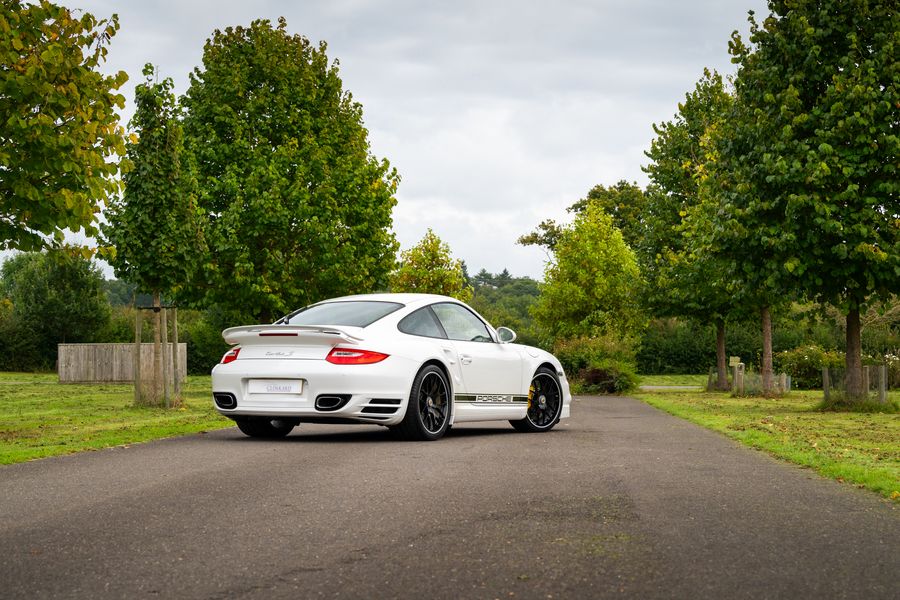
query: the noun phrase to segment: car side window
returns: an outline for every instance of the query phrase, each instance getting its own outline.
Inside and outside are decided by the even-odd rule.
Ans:
[[[403,318],[398,324],[398,328],[401,332],[413,335],[446,339],[447,338],[429,307],[421,308]]]
[[[447,334],[448,338],[452,340],[482,342],[492,342],[493,340],[485,324],[469,310],[458,304],[446,303],[431,305],[434,312]]]

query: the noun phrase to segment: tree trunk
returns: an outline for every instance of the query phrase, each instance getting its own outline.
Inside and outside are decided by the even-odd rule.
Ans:
[[[157,405],[161,403],[163,380],[163,367],[161,341],[161,310],[160,295],[159,291],[153,291],[153,298],[154,330],[154,359],[153,390],[152,394],[153,398],[153,403]]]
[[[859,308],[855,307],[848,312],[846,319],[846,360],[845,364],[846,370],[845,380],[848,400],[853,402],[865,400],[868,390],[863,390],[863,384],[861,354],[861,329]]]
[[[773,365],[772,342],[772,326],[770,308],[768,306],[761,308],[762,333],[763,347],[761,371],[763,386],[763,392],[766,397],[770,397],[774,395],[774,382]]]
[[[717,331],[716,338],[717,368],[717,378],[716,389],[724,391],[729,389],[727,373],[727,367],[725,341],[725,320],[719,317],[716,321],[716,327]]]

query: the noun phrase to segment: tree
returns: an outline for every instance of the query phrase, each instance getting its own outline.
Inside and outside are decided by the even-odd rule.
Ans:
[[[155,69],[149,64],[144,67],[145,82],[136,87],[135,112],[130,124],[133,134],[126,147],[128,166],[123,177],[125,188],[121,197],[112,201],[105,215],[109,224],[101,226],[105,243],[113,249],[108,259],[118,277],[136,285],[139,291],[152,293],[157,307],[161,293],[178,294],[192,279],[193,271],[202,250],[202,239],[195,202],[195,182],[184,162],[183,136],[179,113],[170,78],[154,84]]]
[[[862,398],[860,311],[871,298],[885,298],[900,288],[900,137],[897,133],[900,120],[900,10],[895,2],[868,0],[769,1],[770,15],[760,24],[750,15],[751,30],[749,44],[733,33],[730,51],[739,68],[736,81],[737,99],[715,140],[716,163],[709,181],[719,220],[707,239],[739,270],[749,289],[764,290],[771,298],[793,291],[815,300],[840,307],[846,314],[846,358],[848,394],[853,399]]]
[[[567,208],[567,212],[578,215],[583,212],[589,204],[596,204],[613,219],[613,224],[621,231],[623,238],[628,245],[633,247],[640,241],[642,233],[642,215],[646,202],[644,191],[635,183],[620,180],[616,185],[608,187],[600,184],[592,188],[584,198],[580,199]],[[555,247],[565,230],[564,226],[556,223],[552,218],[541,222],[536,230],[519,237],[517,242],[521,245],[535,245],[543,247],[550,252],[554,251]]]
[[[73,249],[65,248],[41,253],[21,253],[7,260],[0,271],[3,295],[12,302],[12,317],[15,321],[17,336],[24,336],[37,352],[33,364],[20,366],[35,368],[53,367],[57,357],[57,344],[69,342],[91,342],[108,322],[110,317],[110,308],[104,291],[102,274],[97,266]],[[5,344],[15,343],[17,340],[4,340]]]
[[[45,0],[30,4],[17,0],[5,0],[0,7],[0,98],[0,228],[0,242],[4,247],[31,250],[62,242],[64,230],[82,231],[89,236],[97,234],[95,219],[106,200],[118,193],[117,166],[112,156],[123,152],[123,139],[115,109],[124,107],[124,98],[115,91],[128,79],[124,71],[110,76],[102,75],[97,68],[105,59],[109,42],[119,28],[117,15],[100,21],[88,12],[77,16],[67,9]]]
[[[564,231],[564,226],[557,224],[555,220],[551,219],[546,219],[540,223],[535,231],[523,235],[518,238],[517,243],[524,246],[534,245],[545,248],[550,254],[554,251],[557,244]]]
[[[274,29],[268,20],[256,20],[249,26],[216,30],[204,46],[203,67],[195,69],[183,103],[186,146],[197,164],[199,191],[198,205],[203,210],[205,239],[208,246],[201,277],[183,294],[200,303],[241,310],[262,321],[322,298],[378,289],[394,266],[397,243],[391,230],[395,191],[400,178],[386,160],[377,160],[370,152],[360,104],[342,87],[337,61],[329,62],[324,42],[315,47],[305,37],[289,34],[283,17]]]
[[[621,180],[613,186],[598,185],[590,190],[585,198],[581,199],[570,206],[567,211],[576,214],[582,213],[590,203],[599,207],[612,218],[613,225],[619,229],[624,240],[631,248],[635,248],[642,238],[643,228],[642,217],[646,204],[646,198],[643,190],[636,184]]]
[[[472,287],[468,285],[462,269],[462,261],[452,258],[449,245],[444,242],[429,228],[423,238],[417,245],[402,253],[399,267],[390,277],[390,289],[394,292],[409,292],[439,294],[453,297],[466,302],[470,300],[473,292]]]
[[[708,160],[706,140],[731,104],[732,98],[718,73],[705,70],[702,78],[678,106],[678,111],[673,119],[654,126],[656,137],[646,155],[652,160],[644,169],[653,183],[642,209],[642,224],[635,245],[647,284],[647,303],[657,316],[683,316],[714,322],[716,329],[717,388],[727,389],[725,334],[726,319],[734,313],[736,307],[725,285],[724,266],[703,252],[691,251],[691,235],[687,235],[682,219],[701,201],[699,183],[705,171]]]
[[[153,392],[145,398],[141,382],[136,382],[136,397],[141,402],[157,403],[168,400],[168,383],[164,381],[167,368],[162,365],[166,359],[161,345],[167,325],[161,318],[161,294],[176,295],[193,280],[203,246],[195,202],[196,182],[183,160],[184,149],[182,127],[170,77],[154,84],[157,73],[152,65],[146,64],[143,70],[145,81],[136,87],[135,112],[130,124],[133,133],[127,145],[127,167],[123,176],[125,187],[123,195],[112,202],[106,215],[109,224],[102,226],[110,262],[117,276],[135,284],[138,290],[152,294],[154,339],[154,363]]]
[[[496,278],[505,280],[502,285],[494,285],[495,276],[483,269],[476,276],[476,288],[474,296],[470,302],[471,306],[490,322],[494,326],[506,326],[516,331],[518,343],[536,345],[541,342],[535,330],[530,310],[538,297],[540,289],[538,282],[528,277],[512,277],[505,268]]]
[[[536,322],[555,339],[567,337],[609,334],[622,338],[632,336],[642,328],[644,319],[639,300],[640,271],[634,254],[624,241],[621,233],[613,224],[612,218],[598,205],[588,204],[583,212],[579,213],[570,227],[565,230],[556,245],[554,259],[547,265],[544,284],[533,312]]]

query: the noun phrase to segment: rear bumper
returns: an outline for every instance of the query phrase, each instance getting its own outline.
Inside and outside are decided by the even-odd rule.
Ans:
[[[226,417],[250,416],[288,417],[315,420],[355,421],[388,425],[398,424],[403,418],[412,382],[404,373],[416,371],[400,363],[402,359],[393,358],[373,365],[334,365],[323,360],[293,360],[247,359],[216,365],[211,373],[213,394],[234,396],[234,408],[223,408],[218,401],[214,403],[216,410]],[[301,381],[303,386],[299,393],[251,393],[250,381],[259,379]],[[340,396],[344,401],[338,408],[320,409],[316,407],[316,398]],[[322,402],[325,406],[334,402]]]

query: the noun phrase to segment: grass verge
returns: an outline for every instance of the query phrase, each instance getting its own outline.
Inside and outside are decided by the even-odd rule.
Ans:
[[[766,451],[777,457],[812,469],[824,476],[871,490],[900,503],[900,414],[824,412],[814,410],[821,399],[821,391],[792,392],[787,396],[776,399],[750,398],[733,398],[727,393],[670,390],[638,393],[634,396],[673,415],[727,435],[746,445]],[[900,393],[892,392],[888,399],[896,401]]]
[[[138,408],[133,406],[133,387],[129,384],[59,384],[55,374],[0,373],[0,464],[10,464],[33,459],[140,442],[230,426],[233,422],[217,414],[212,405],[209,376],[189,376],[183,388],[184,407],[180,409]]]
[[[639,384],[649,386],[696,386],[705,388],[707,383],[707,375],[686,375],[668,374],[666,375],[643,375],[639,376]]]

